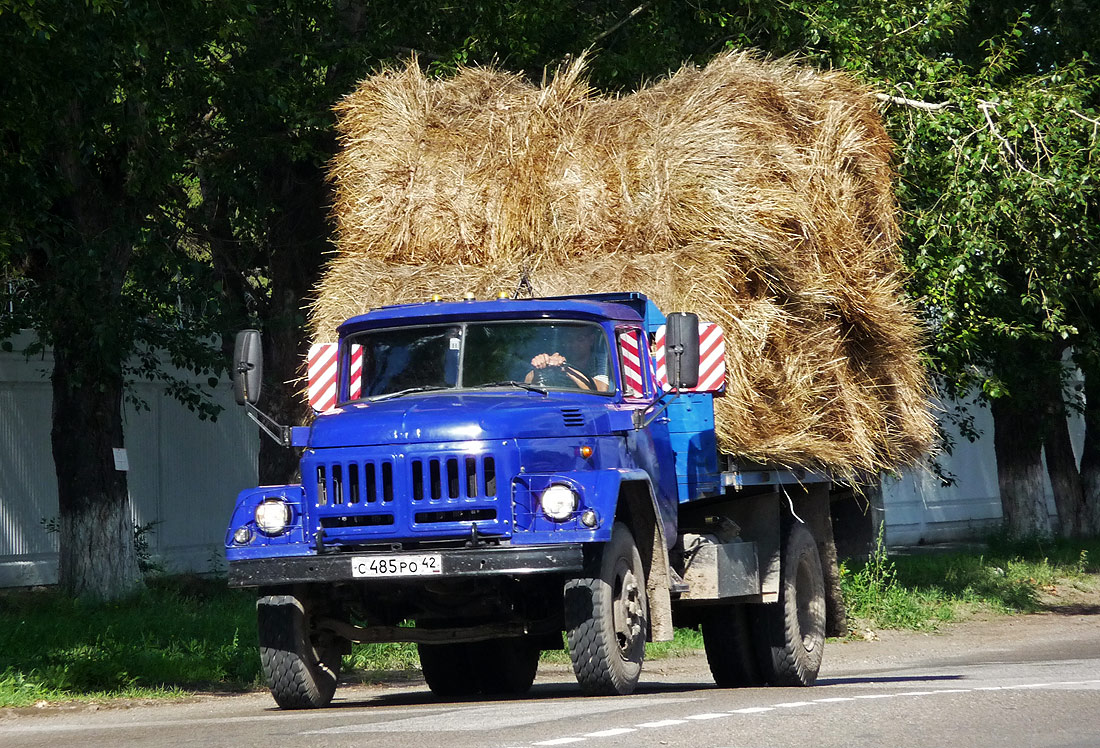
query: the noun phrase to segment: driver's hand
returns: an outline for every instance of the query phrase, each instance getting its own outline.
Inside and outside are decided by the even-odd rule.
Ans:
[[[536,355],[531,361],[531,367],[538,369],[545,368],[549,366],[563,366],[566,362],[566,358],[556,351],[554,354],[546,354],[544,353]]]

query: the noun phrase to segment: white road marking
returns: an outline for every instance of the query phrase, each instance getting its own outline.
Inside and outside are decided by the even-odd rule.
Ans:
[[[637,728],[624,727],[619,728],[612,728],[584,734],[584,737],[590,738],[611,737],[636,732]]]
[[[813,705],[846,702],[853,702],[859,699],[881,699],[926,696],[940,694],[958,694],[997,690],[1050,688],[1076,686],[1093,686],[1100,683],[1100,679],[1093,680],[1069,681],[956,689],[942,689],[857,695],[852,697],[826,697],[811,701],[781,702],[766,706],[747,707],[724,713],[704,713],[693,715],[688,715],[683,719],[670,719],[638,724],[637,728],[657,728],[682,724],[689,720],[705,720],[741,714],[757,714],[769,712],[779,709],[790,709]],[[611,728],[606,730],[586,734],[585,737],[609,737],[636,731],[636,728]],[[562,738],[555,741],[543,741],[530,745],[557,745],[578,742],[584,738]]]
[[[560,738],[537,742],[532,745],[550,746],[569,744],[578,742],[582,742],[586,739],[582,737],[563,737],[565,738]]]
[[[687,720],[681,719],[667,719],[658,721],[637,724],[636,727],[643,728],[657,728],[681,724],[685,724]]]

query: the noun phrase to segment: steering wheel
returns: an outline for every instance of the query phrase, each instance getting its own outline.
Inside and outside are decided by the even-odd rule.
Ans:
[[[575,377],[580,379],[580,389],[597,390],[595,381],[584,373],[572,368],[567,373],[565,365],[549,365],[543,368],[535,368],[532,383],[539,386],[550,387],[578,388],[578,384]]]

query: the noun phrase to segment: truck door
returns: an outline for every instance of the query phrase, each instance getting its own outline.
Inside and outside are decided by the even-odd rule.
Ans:
[[[669,419],[667,413],[662,413],[645,428],[629,431],[627,438],[627,448],[630,458],[650,475],[665,528],[665,538],[675,539],[678,501],[675,459],[669,434]],[[654,361],[650,351],[648,338],[640,327],[624,326],[616,330],[620,359],[621,385],[625,402],[644,412],[650,412],[661,392],[656,379]]]

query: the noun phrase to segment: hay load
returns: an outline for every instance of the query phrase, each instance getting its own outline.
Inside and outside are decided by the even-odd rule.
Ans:
[[[846,474],[914,462],[929,446],[933,431],[914,315],[901,291],[889,140],[867,91],[846,76],[740,53],[720,56],[703,69],[689,67],[636,93],[616,98],[599,96],[585,84],[581,59],[540,88],[499,70],[468,69],[447,80],[428,79],[414,62],[367,79],[337,107],[343,148],[332,164],[338,249],[317,290],[311,316],[315,336],[331,340],[340,321],[370,308],[474,291],[481,298],[514,292],[525,276],[539,295],[634,290],[648,294],[665,311],[688,310],[721,324],[727,332],[727,395],[715,400],[720,449],[751,459],[828,466]]]

